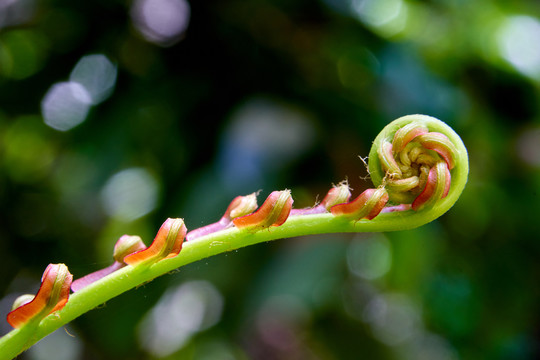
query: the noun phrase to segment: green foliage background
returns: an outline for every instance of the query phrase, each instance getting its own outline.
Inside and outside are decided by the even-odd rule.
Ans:
[[[35,292],[47,263],[66,263],[76,278],[110,264],[115,240],[124,233],[141,235],[148,245],[165,217],[183,217],[189,229],[218,220],[233,196],[261,190],[260,203],[271,190],[291,188],[297,207],[309,206],[333,184],[347,178],[357,194],[369,184],[364,166],[356,155],[367,156],[372,140],[387,122],[405,114],[420,113],[435,116],[451,125],[462,137],[469,151],[471,172],[467,189],[452,210],[434,223],[412,231],[373,235],[329,235],[279,241],[251,247],[196,263],[128,293],[78,319],[61,331],[23,355],[21,359],[62,358],[91,359],[150,359],[160,357],[145,346],[142,319],[165,292],[183,285],[203,284],[217,291],[212,297],[222,299],[222,309],[207,328],[195,326],[164,359],[537,359],[540,355],[540,306],[539,225],[540,203],[540,40],[540,12],[538,1],[465,0],[395,1],[298,0],[190,1],[189,26],[179,41],[169,46],[156,45],[144,38],[130,16],[131,1],[75,1],[22,2],[33,11],[21,19],[0,6],[0,120],[0,309],[4,318],[17,294]],[[62,133],[45,125],[40,104],[51,85],[67,79],[76,62],[88,54],[104,54],[118,67],[116,86],[108,100],[92,108],[84,123]],[[131,220],[112,215],[104,208],[104,187],[117,172],[132,168],[143,169],[156,185],[155,205],[149,213]],[[538,25],[504,39],[504,26],[513,19]],[[522,53],[505,53],[512,44],[522,44]],[[515,58],[530,60],[531,66],[516,65]],[[6,321],[1,323],[2,334],[11,330]]]

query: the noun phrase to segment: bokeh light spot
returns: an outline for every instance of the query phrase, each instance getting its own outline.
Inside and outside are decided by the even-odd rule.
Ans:
[[[354,274],[368,280],[373,280],[379,278],[387,273],[391,267],[392,259],[391,244],[382,234],[377,234],[367,238],[358,238],[352,241],[347,252],[347,261],[350,271]]]
[[[74,82],[62,82],[53,85],[46,94],[41,104],[42,112],[45,123],[56,130],[65,131],[69,130],[83,122],[86,118],[91,104],[91,99],[90,95],[87,91],[81,84]]]
[[[409,345],[403,348],[400,348],[400,353],[403,354],[403,358],[407,359],[424,360],[458,360],[459,358],[455,350],[447,340],[437,335],[430,333],[425,333],[413,339]]]
[[[516,69],[523,74],[537,80],[540,80],[540,21],[533,16],[510,16],[501,26],[497,34],[497,39],[499,50],[503,58],[511,64]]]
[[[285,352],[294,352],[293,350],[297,345],[299,341],[298,332],[310,320],[312,315],[309,309],[300,298],[292,295],[279,295],[268,298],[258,311],[256,322],[256,329],[262,341],[272,348],[278,349]]]
[[[67,329],[60,328],[29,349],[28,354],[28,358],[31,360],[47,360],[51,359],[60,360],[70,360],[79,358],[82,354],[82,345],[81,340],[77,337],[68,335],[72,330],[70,329],[68,334]]]
[[[351,9],[354,16],[358,17],[360,21],[371,27],[381,35],[387,37],[392,36],[400,32],[405,28],[407,17],[407,8],[403,0],[352,0],[351,5]]]
[[[369,302],[364,310],[364,319],[371,327],[374,336],[380,341],[390,346],[395,346],[403,343],[415,337],[418,333],[421,322],[419,310],[406,296],[398,294],[383,294],[375,297]]]
[[[159,189],[157,180],[147,171],[141,168],[131,168],[122,171],[112,176],[105,185],[101,193],[101,200],[106,213],[110,216],[122,221],[131,221],[143,216],[150,212],[156,207]]]
[[[85,56],[78,62],[71,73],[69,82],[62,82],[54,84],[48,91],[42,101],[41,108],[45,123],[56,130],[67,131],[80,124],[85,120],[91,107],[105,100],[111,93],[114,87],[116,81],[117,69],[104,55],[97,54]]]
[[[145,316],[139,326],[139,340],[143,348],[149,353],[157,357],[166,357],[181,349],[193,335],[215,325],[221,318],[223,306],[223,297],[220,293],[211,283],[204,281],[191,281],[170,289],[162,296],[158,302]]]
[[[97,104],[105,100],[111,93],[116,82],[117,73],[117,69],[105,55],[98,54],[84,56],[77,64],[70,75],[70,81],[81,84],[86,90],[90,96],[92,105]]]
[[[30,30],[14,30],[3,33],[0,43],[0,75],[14,79],[23,79],[32,76],[41,69],[44,63],[45,54],[44,45],[45,40],[42,38],[41,34]]]
[[[163,46],[170,46],[181,39],[189,24],[190,14],[191,10],[188,2],[184,0],[135,0],[132,6],[131,13],[132,20],[134,25],[147,41]]]
[[[36,0],[2,0],[0,3],[0,29],[6,27],[25,23],[30,20],[33,16],[35,12],[36,6]]]
[[[315,137],[315,132],[311,124],[311,117],[303,110],[274,100],[262,98],[253,98],[248,101],[233,114],[230,126],[225,130],[224,148],[220,153],[220,164],[223,176],[232,190],[262,182],[264,172],[271,169],[275,170],[289,163],[306,151],[313,142]]]
[[[3,161],[7,174],[13,179],[19,182],[26,183],[35,182],[40,180],[47,175],[50,169],[56,155],[54,147],[42,132],[43,128],[38,117],[21,117],[10,126],[4,134],[0,134],[0,154],[4,154],[0,157]]]

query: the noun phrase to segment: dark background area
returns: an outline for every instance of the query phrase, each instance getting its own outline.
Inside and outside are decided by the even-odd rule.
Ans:
[[[536,359],[540,357],[539,187],[540,183],[540,4],[536,1],[293,0],[207,1],[155,0],[87,2],[18,0],[0,2],[0,311],[4,318],[18,294],[35,293],[46,264],[65,262],[76,278],[111,264],[113,243],[123,234],[139,234],[148,245],[166,217],[183,217],[189,230],[219,219],[232,197],[260,190],[259,203],[273,190],[291,188],[296,207],[310,206],[334,184],[347,178],[356,195],[371,185],[359,156],[366,156],[377,133],[392,119],[416,112],[438,117],[457,130],[470,152],[470,180],[459,202],[439,220],[414,230],[394,233],[310,236],[261,244],[195,263],[129,292],[80,317],[23,354],[20,359],[470,359]],[[6,321],[0,323],[1,335],[11,330]]]

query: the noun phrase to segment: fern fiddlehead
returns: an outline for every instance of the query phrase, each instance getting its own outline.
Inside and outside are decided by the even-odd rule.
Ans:
[[[138,237],[126,235],[120,238],[115,249],[113,265],[107,268],[72,282],[72,277],[64,264],[49,265],[42,279],[42,286],[36,296],[27,296],[16,304],[7,319],[16,329],[0,338],[0,359],[11,359],[58,328],[112,298],[179,267],[210,256],[265,241],[314,234],[346,232],[370,232],[403,230],[417,227],[436,219],[450,209],[459,197],[465,186],[468,174],[468,157],[466,148],[457,134],[447,125],[441,121],[425,115],[407,115],[388,124],[376,138],[370,151],[368,169],[375,188],[368,189],[350,202],[351,193],[347,185],[343,183],[331,188],[322,203],[306,209],[292,209],[293,199],[290,190],[274,191],[256,211],[256,194],[235,198],[219,222],[188,232],[182,219],[167,219],[148,248],[141,243]],[[75,293],[69,295],[69,286]]]

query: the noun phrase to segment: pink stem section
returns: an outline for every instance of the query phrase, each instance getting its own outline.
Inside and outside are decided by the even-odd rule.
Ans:
[[[381,212],[382,213],[387,213],[394,212],[411,210],[412,208],[410,204],[399,204],[401,205],[390,206],[384,207]]]
[[[127,265],[116,261],[114,263],[107,267],[97,271],[89,274],[81,278],[79,278],[72,282],[71,287],[72,292],[76,292],[80,290],[94,282],[108,275]]]
[[[328,211],[324,205],[320,204],[319,205],[309,208],[296,209],[292,209],[289,216],[302,215],[319,214],[328,213]]]
[[[232,226],[232,221],[229,217],[224,216],[217,222],[198,228],[188,232],[186,236],[186,241],[191,241],[197,238],[219,231],[227,228]]]

